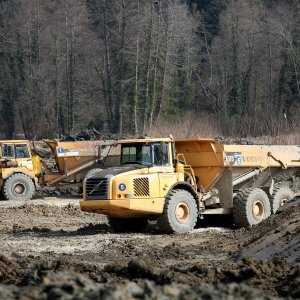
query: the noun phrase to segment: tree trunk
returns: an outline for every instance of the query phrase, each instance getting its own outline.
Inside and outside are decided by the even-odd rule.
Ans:
[[[120,29],[119,35],[120,37],[120,42],[118,51],[119,51],[120,58],[118,62],[118,94],[117,98],[115,102],[115,132],[119,132],[121,135],[123,132],[123,99],[124,95],[123,94],[124,72],[124,63],[125,41],[125,30],[126,26],[125,11],[125,2],[126,1],[122,0],[121,7],[121,23],[119,27]]]
[[[140,6],[139,0],[137,0],[137,12],[138,16],[137,25],[137,29],[136,48],[136,56],[135,75],[135,83],[134,98],[133,119],[134,129],[133,131],[135,135],[137,135],[139,131],[138,128],[138,120],[137,109],[139,97],[139,91],[138,87],[139,81],[139,53],[140,33],[140,28],[139,30],[140,22],[140,11],[139,4]]]
[[[147,126],[149,126],[149,112],[151,108],[150,102],[151,102],[149,95],[150,83],[150,69],[151,55],[152,45],[153,25],[153,5],[151,2],[150,7],[150,17],[148,39],[147,43],[148,43],[147,53],[146,72],[146,83],[145,102],[144,117],[142,121],[143,121],[143,132],[145,133]]]

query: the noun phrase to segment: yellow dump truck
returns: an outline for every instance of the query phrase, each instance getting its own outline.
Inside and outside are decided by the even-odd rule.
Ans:
[[[194,228],[198,218],[204,218],[208,215],[218,215],[223,214],[232,215],[235,224],[240,227],[254,225],[276,212],[279,207],[292,199],[299,188],[300,147],[296,146],[236,145],[226,145],[210,139],[187,139],[174,141],[171,137],[160,139],[140,139],[119,141],[111,147],[120,145],[120,165],[102,170],[94,170],[85,179],[83,185],[83,194],[84,198],[80,203],[81,210],[89,212],[98,213],[107,215],[110,225],[115,232],[136,231],[141,231],[146,227],[148,220],[156,220],[161,230],[168,233],[177,232],[188,232]]]
[[[29,141],[25,140],[4,140],[0,142],[0,185],[4,198],[10,200],[30,200],[39,186],[58,187],[62,187],[81,186],[83,179],[89,169],[96,166],[101,160],[101,152],[104,156],[106,150],[101,145],[101,141],[58,142],[60,141],[45,140],[51,149],[56,162],[54,170],[43,167],[39,156],[32,153]],[[107,167],[111,161],[107,160]]]

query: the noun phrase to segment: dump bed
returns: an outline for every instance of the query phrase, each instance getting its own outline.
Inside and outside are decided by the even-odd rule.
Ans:
[[[85,163],[99,157],[99,148],[101,144],[101,141],[83,141],[67,142],[63,142],[52,140],[44,140],[45,143],[49,145],[55,158],[59,173],[64,173],[66,170],[69,171],[84,164]]]
[[[177,154],[180,153],[184,154],[187,164],[191,165],[196,175],[199,179],[204,190],[206,190],[213,187],[224,171],[229,169],[231,170],[233,179],[254,169],[262,169],[270,167],[280,168],[299,167],[300,165],[300,146],[283,146],[251,145],[229,145],[223,144],[211,139],[186,139],[184,140],[176,140],[175,142]]]
[[[110,151],[112,147],[100,147],[104,144],[103,141],[85,141],[63,142],[52,140],[44,140],[45,143],[48,144],[51,149],[56,162],[58,172],[49,172],[43,177],[44,181],[43,183],[51,186],[63,182],[81,182],[89,169],[97,167],[97,163],[102,166],[103,162],[105,167],[114,165],[118,163],[119,156],[115,155],[114,151]],[[106,158],[104,162],[102,160],[104,156]]]

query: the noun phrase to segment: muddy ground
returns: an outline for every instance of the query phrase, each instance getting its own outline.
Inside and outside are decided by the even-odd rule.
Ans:
[[[211,227],[216,222],[202,223],[202,227],[195,230],[191,233],[178,235],[161,235],[154,222],[149,225],[146,234],[115,234],[111,232],[105,217],[100,215],[84,213],[79,210],[79,199],[47,198],[26,202],[0,201],[0,299],[200,299],[245,299],[300,298],[300,208],[299,199],[293,202],[278,214],[271,217],[260,225],[246,229],[237,229],[232,226],[222,227],[222,222],[218,222],[219,226]]]

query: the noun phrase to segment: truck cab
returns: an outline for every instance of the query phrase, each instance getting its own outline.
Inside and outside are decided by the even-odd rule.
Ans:
[[[196,182],[192,169],[187,167],[184,161],[180,161],[176,155],[174,144],[174,140],[170,138],[163,139],[143,139],[124,141],[119,141],[112,146],[120,146],[120,163],[118,166],[92,172],[86,177],[83,186],[83,199],[80,203],[81,210],[86,211],[99,213],[108,215],[113,225],[117,220],[118,224],[123,223],[125,218],[127,223],[140,221],[143,219],[155,219],[163,213],[166,198],[171,197],[171,192],[175,190],[182,190],[191,195],[192,199],[198,198],[195,182]],[[189,207],[179,205],[177,211],[184,215],[188,213]],[[191,180],[189,182],[185,180],[188,176]],[[194,206],[198,205],[194,199]]]
[[[37,183],[37,177],[41,172],[41,167],[40,158],[37,156],[33,156],[30,149],[30,143],[26,140],[4,140],[0,142],[0,178],[3,194],[6,199],[15,200],[28,200],[33,196]]]

